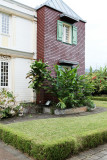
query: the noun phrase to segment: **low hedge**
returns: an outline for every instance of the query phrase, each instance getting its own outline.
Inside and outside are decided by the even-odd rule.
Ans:
[[[1,125],[0,123],[0,139],[6,143],[11,145],[20,150],[23,152],[27,153],[31,156],[35,158],[37,160],[63,160],[72,155],[84,150],[95,147],[106,142],[107,142],[107,130],[95,130],[90,133],[86,134],[88,135],[83,134],[78,137],[72,138],[74,137],[69,138],[65,141],[63,138],[60,142],[55,142],[51,144],[47,142],[47,143],[40,144],[36,142],[30,136],[29,138],[24,134],[20,133],[22,132],[15,131],[7,126]]]
[[[91,97],[92,100],[105,101],[107,101],[107,97]]]

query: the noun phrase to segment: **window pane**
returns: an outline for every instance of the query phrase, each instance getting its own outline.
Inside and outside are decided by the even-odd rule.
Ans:
[[[1,86],[8,86],[8,62],[1,62]]]
[[[71,42],[70,41],[70,26],[64,24],[63,27],[63,41],[67,43]]]
[[[9,15],[5,14],[2,14],[2,33],[9,34]]]
[[[66,41],[68,44],[69,40],[69,28],[70,27],[66,26]]]

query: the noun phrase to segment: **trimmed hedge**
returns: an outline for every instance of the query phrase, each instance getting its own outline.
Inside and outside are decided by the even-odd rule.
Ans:
[[[92,100],[105,101],[107,101],[107,97],[91,97]]]
[[[37,160],[63,160],[72,155],[84,150],[95,147],[106,142],[107,142],[107,130],[95,130],[90,133],[89,132],[86,136],[85,134],[79,137],[72,138],[72,137],[65,141],[66,140],[61,140],[59,143],[55,142],[51,144],[46,143],[40,144],[38,142],[38,144],[31,138],[33,137],[28,137],[20,132],[17,131],[17,132],[7,126],[1,125],[0,123],[0,139],[6,143],[11,145],[20,150],[23,152],[27,153],[31,156],[35,158]]]

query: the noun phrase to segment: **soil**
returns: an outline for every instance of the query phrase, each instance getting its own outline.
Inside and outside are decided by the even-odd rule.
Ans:
[[[85,116],[93,114],[97,114],[102,112],[106,112],[107,110],[107,108],[101,107],[96,107],[96,109],[92,111],[88,112],[81,113],[68,115],[61,115],[59,116],[47,114],[40,113],[36,114],[28,114],[21,117],[14,117],[0,120],[0,123],[4,124],[8,124],[13,123],[26,121],[35,120],[42,119],[55,118],[72,117]]]

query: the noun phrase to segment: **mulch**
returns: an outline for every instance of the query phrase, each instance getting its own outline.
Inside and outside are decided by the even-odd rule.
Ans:
[[[53,118],[57,118],[72,117],[87,116],[88,115],[97,114],[102,112],[106,112],[107,110],[107,108],[101,107],[96,107],[96,109],[92,111],[88,112],[74,114],[68,115],[62,115],[58,116],[54,115],[46,114],[41,113],[40,115],[40,113],[36,114],[28,114],[21,117],[14,117],[0,120],[0,123],[5,124],[15,123],[20,122],[34,120],[44,119]]]

